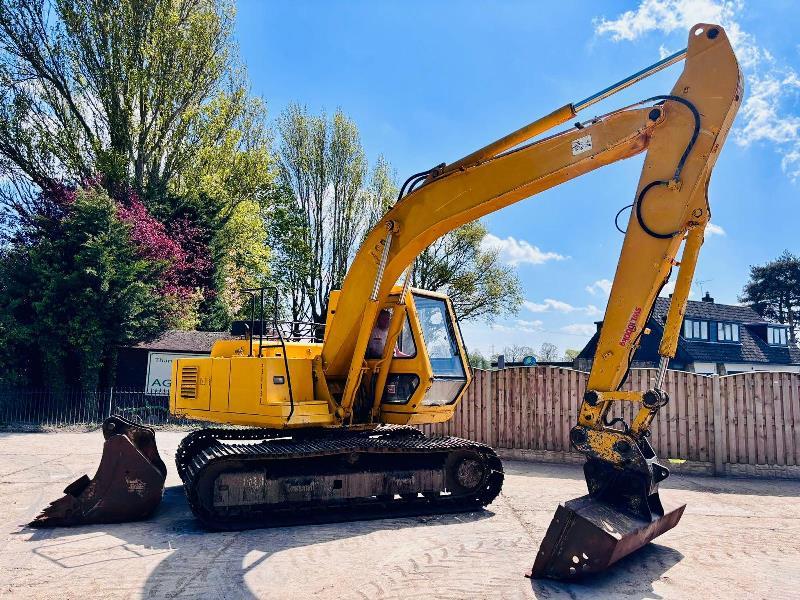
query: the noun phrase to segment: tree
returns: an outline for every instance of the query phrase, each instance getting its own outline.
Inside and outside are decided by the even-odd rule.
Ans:
[[[5,206],[27,215],[26,200],[35,200],[36,196],[19,197],[20,190],[47,189],[60,181],[64,173],[78,181],[101,173],[108,177],[112,190],[115,183],[132,184],[136,190],[162,194],[171,182],[190,172],[204,171],[212,147],[229,143],[232,133],[252,140],[263,133],[253,124],[254,105],[245,92],[231,39],[234,13],[233,1],[161,0],[0,0],[0,154],[3,158],[3,175],[13,183],[5,197]],[[215,165],[216,172],[237,168],[240,157],[217,151],[214,159],[227,163],[223,169]]]
[[[270,263],[271,253],[269,248],[267,223],[262,206],[254,201],[246,201],[237,205],[228,221],[221,227],[212,243],[212,251],[215,267],[214,298],[214,306],[206,322],[200,325],[212,329],[226,328],[233,318],[249,318],[250,312],[249,296],[241,290],[267,286],[270,282]]]
[[[574,349],[567,349],[564,351],[564,355],[562,359],[565,362],[571,362],[575,360],[580,353],[580,350]]]
[[[194,274],[190,291],[172,297],[185,316],[177,322],[184,326],[225,326],[241,303],[232,287],[256,280],[266,268],[265,232],[260,210],[268,195],[274,178],[263,101],[248,94],[245,72],[239,64],[232,37],[235,0],[0,0],[0,193],[0,215],[9,230],[42,216],[44,208],[38,203],[63,187],[72,188],[87,182],[101,183],[115,200],[125,205],[132,193],[141,201],[148,216],[163,224]],[[261,247],[253,255],[243,256],[241,250],[248,245]]]
[[[749,305],[761,315],[767,318],[789,326],[790,337],[792,344],[797,342],[798,329],[800,325],[800,258],[786,250],[778,258],[763,265],[750,266],[750,279],[744,288],[739,300]]]
[[[303,276],[291,275],[288,289],[292,315],[307,315],[313,322],[324,323],[330,290],[341,287],[349,263],[363,236],[370,210],[367,195],[362,192],[366,171],[366,161],[356,125],[338,109],[330,120],[324,113],[317,116],[309,114],[306,108],[292,103],[277,121],[280,138],[278,157],[281,188],[285,193],[282,199],[282,214],[273,224],[277,226],[286,225],[299,239],[288,239],[281,230],[276,240],[282,247],[278,252],[279,260],[289,259],[287,266],[290,270],[294,263]]]
[[[331,290],[340,288],[356,250],[370,229],[395,202],[397,194],[394,171],[381,155],[367,178],[366,160],[355,124],[338,110],[330,120],[324,114],[312,116],[304,106],[290,105],[278,121],[281,194],[271,212],[273,233],[269,241],[274,253],[272,267],[277,281],[287,290],[285,296],[293,320],[305,317],[318,323],[324,322],[327,310],[327,298]],[[523,299],[519,281],[513,270],[500,262],[497,250],[485,250],[481,244],[488,232],[481,223],[473,222],[445,235],[420,254],[412,271],[412,285],[426,289],[445,292],[450,296],[459,319],[487,319],[516,312]]]
[[[523,300],[520,281],[512,268],[501,263],[497,249],[483,249],[481,243],[488,233],[484,225],[476,221],[459,228],[440,238],[419,255],[412,271],[412,285],[425,289],[445,291],[450,297],[459,320],[472,320],[481,319],[492,321],[497,317],[516,313]]]
[[[485,357],[479,350],[473,350],[468,352],[468,361],[469,365],[473,368],[480,369],[488,369],[492,366],[490,360]]]
[[[399,192],[396,182],[396,173],[383,155],[379,155],[371,172],[367,187],[364,191],[367,198],[367,213],[366,221],[369,226],[374,226],[391,207],[395,201]],[[365,235],[369,232],[365,230]]]
[[[558,361],[561,355],[557,346],[548,342],[543,342],[538,352],[535,353],[538,362],[551,362]]]
[[[522,362],[526,356],[536,356],[535,351],[530,346],[522,345],[510,345],[504,347],[502,353],[506,362],[515,362],[513,363]],[[492,362],[497,362],[499,354],[494,354],[491,359]]]
[[[103,366],[108,374],[116,346],[153,337],[171,312],[170,302],[158,287],[162,273],[170,267],[168,260],[150,260],[141,256],[135,241],[131,224],[122,219],[117,205],[101,188],[89,187],[67,195],[61,220],[40,219],[27,227],[0,256],[0,377],[7,381],[59,387],[76,384],[91,390],[97,386]]]

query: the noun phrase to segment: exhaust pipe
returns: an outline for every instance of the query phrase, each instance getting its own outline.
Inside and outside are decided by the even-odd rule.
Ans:
[[[104,421],[102,429],[105,440],[101,461],[94,478],[84,475],[65,488],[65,495],[51,503],[30,523],[30,527],[41,528],[100,523],[114,523],[138,520],[148,517],[160,504],[163,494],[167,469],[158,452],[153,428],[140,426],[119,416],[112,416]]]

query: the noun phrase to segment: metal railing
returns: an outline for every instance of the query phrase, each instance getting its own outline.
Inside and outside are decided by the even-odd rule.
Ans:
[[[144,425],[188,425],[196,422],[170,415],[168,396],[152,393],[146,389],[110,388],[95,390],[73,389],[0,388],[0,427],[7,429],[29,429],[79,426],[92,427],[98,425],[112,413]]]

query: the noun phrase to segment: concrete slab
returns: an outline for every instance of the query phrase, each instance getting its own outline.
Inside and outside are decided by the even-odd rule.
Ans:
[[[673,476],[663,494],[689,504],[680,526],[592,581],[576,584],[532,581],[524,578],[558,502],[585,493],[580,467],[506,461],[507,478],[503,493],[487,512],[426,518],[413,518],[211,534],[198,527],[185,502],[171,459],[183,432],[159,432],[157,444],[170,469],[165,500],[155,517],[149,522],[49,530],[30,530],[24,525],[78,475],[93,472],[101,454],[101,433],[0,434],[0,597],[27,598],[363,598],[640,598],[797,597],[800,581],[800,482]]]

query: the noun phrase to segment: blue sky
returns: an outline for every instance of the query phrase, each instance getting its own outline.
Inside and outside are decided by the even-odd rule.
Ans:
[[[800,251],[797,235],[800,216],[800,42],[800,6],[792,1],[647,0],[627,2],[423,2],[239,1],[235,34],[255,92],[265,98],[273,117],[294,100],[314,111],[342,108],[358,125],[369,158],[382,154],[396,167],[399,179],[442,162],[450,162],[565,103],[578,100],[686,45],[689,27],[700,20],[722,23],[733,40],[746,77],[745,100],[711,180],[710,199],[716,234],[707,235],[695,280],[695,300],[707,289],[719,302],[736,302],[751,265],[771,260],[784,250]],[[560,349],[583,347],[606,307],[608,281],[613,275],[622,238],[612,223],[617,210],[632,201],[643,158],[637,157],[575,180],[484,219],[501,256],[517,268],[527,301],[516,317],[497,321],[491,328],[482,322],[461,324],[468,345],[487,353],[509,344],[555,343]],[[679,64],[595,107],[598,115],[633,101],[669,91],[681,68]]]

